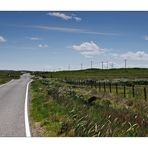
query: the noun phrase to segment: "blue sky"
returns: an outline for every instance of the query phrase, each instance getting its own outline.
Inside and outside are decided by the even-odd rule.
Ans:
[[[109,68],[114,67],[124,67],[124,60],[127,59],[127,67],[148,67],[148,12],[74,12],[49,12],[43,11],[45,12],[0,12],[0,69],[12,69],[19,70],[23,69],[28,70],[65,70],[69,67],[72,69],[80,69],[82,63],[84,68],[90,68],[90,62],[93,61],[93,67],[97,67],[101,68],[101,62],[104,61],[104,68],[107,68],[107,62]]]

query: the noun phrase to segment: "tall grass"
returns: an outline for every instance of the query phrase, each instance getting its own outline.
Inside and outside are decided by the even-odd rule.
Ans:
[[[103,137],[108,136],[147,136],[148,130],[148,115],[147,117],[148,109],[148,103],[143,100],[130,98],[127,99],[123,98],[118,98],[115,96],[106,96],[98,97],[96,101],[92,104],[88,103],[89,98],[93,96],[95,91],[89,88],[89,90],[84,88],[82,89],[73,85],[70,85],[56,79],[44,79],[40,80],[37,80],[32,83],[32,104],[31,111],[32,127],[36,132],[38,136],[71,136],[86,137],[99,136]],[[36,123],[40,123],[40,127],[43,131],[42,134],[38,133],[38,128],[34,126]]]

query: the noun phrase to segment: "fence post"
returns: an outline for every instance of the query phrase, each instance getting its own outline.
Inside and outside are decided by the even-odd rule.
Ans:
[[[106,85],[104,81],[104,92],[106,92]]]
[[[87,86],[87,82],[88,81],[84,80],[84,85]]]
[[[109,83],[110,93],[112,92],[112,87],[111,83]]]
[[[93,86],[93,82],[94,81],[90,80],[91,89]]]
[[[118,84],[116,84],[116,93],[118,96]]]
[[[101,84],[99,80],[99,91],[101,91]]]
[[[135,87],[136,86],[132,85],[132,92],[134,98],[135,96]]]
[[[94,87],[96,88],[97,87],[97,83],[95,79],[94,81]]]
[[[124,84],[124,97],[126,97],[126,86]]]
[[[52,73],[50,74],[50,78],[53,78]]]
[[[144,98],[146,102],[147,100],[147,98],[146,87],[144,87]]]

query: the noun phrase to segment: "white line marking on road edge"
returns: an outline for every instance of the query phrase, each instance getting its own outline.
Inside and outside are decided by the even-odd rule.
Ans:
[[[13,79],[8,82],[4,84],[0,85],[0,88],[6,85],[7,84],[8,84],[13,81],[15,80]]]
[[[28,82],[27,85],[26,90],[25,103],[25,127],[26,133],[26,137],[31,137],[30,128],[28,114],[28,94],[29,84],[34,80],[32,80]]]

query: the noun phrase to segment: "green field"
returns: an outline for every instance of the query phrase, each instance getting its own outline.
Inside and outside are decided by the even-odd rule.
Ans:
[[[5,83],[13,79],[18,79],[20,77],[21,73],[22,72],[16,71],[0,71],[0,85]]]
[[[147,79],[148,69],[123,69],[101,70],[93,69],[93,70],[56,72],[43,73],[43,72],[34,73],[35,77],[31,85],[31,96],[32,96],[30,112],[31,125],[33,133],[33,136],[37,136],[68,137],[89,137],[98,136],[102,137],[107,136],[111,137],[148,136],[148,101],[144,97],[143,93],[144,87],[148,90],[147,83]],[[66,79],[79,80],[92,79],[92,78],[98,81],[113,81],[118,79],[118,94],[116,94],[116,87],[112,85],[112,89],[111,93],[108,86],[106,86],[106,90],[104,91],[103,85],[100,90],[99,87],[87,85],[71,84],[67,83]],[[133,97],[132,87],[128,84],[136,84],[134,91],[135,96]],[[126,86],[126,96],[124,96],[124,91],[123,87],[125,82]],[[94,99],[91,103],[91,97],[95,97],[95,101]]]
[[[40,76],[39,75],[45,78],[47,77],[58,78],[68,78],[85,79],[103,79],[119,79],[123,78],[128,79],[147,79],[148,77],[148,69],[144,68],[130,68],[124,69],[125,68],[121,69],[103,69],[105,70],[97,69],[90,69],[82,70],[70,71],[66,71],[48,72],[36,72],[32,73],[36,75],[36,76]]]

